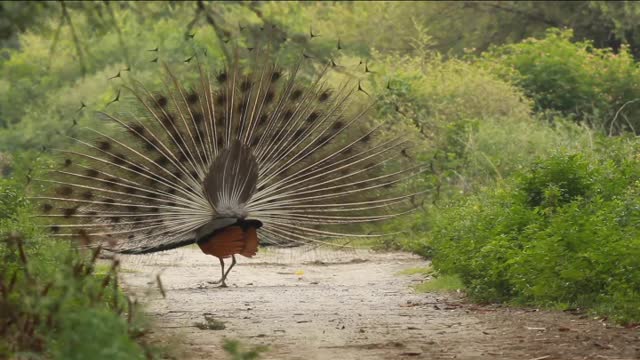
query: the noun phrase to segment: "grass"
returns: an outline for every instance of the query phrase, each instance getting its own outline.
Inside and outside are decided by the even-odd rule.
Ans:
[[[445,275],[439,274],[430,266],[426,266],[424,267],[417,267],[404,269],[396,274],[401,275],[422,275],[425,279],[423,282],[417,285],[413,286],[417,293],[422,293],[432,292],[441,293],[454,292],[464,288],[462,281],[458,275]]]
[[[83,359],[89,356],[93,359],[143,359],[158,353],[158,349],[147,344],[144,336],[148,330],[147,321],[135,302],[122,293],[118,285],[117,263],[112,263],[109,267],[96,264],[97,251],[92,255],[78,251],[68,242],[34,236],[27,238],[17,233],[12,233],[0,240],[0,285],[4,295],[0,300],[0,322],[8,325],[0,328],[0,358],[20,358]]]
[[[433,274],[434,272],[433,268],[430,266],[425,266],[427,267],[422,267],[408,268],[399,272],[398,275],[413,275],[420,274],[425,276],[429,276]]]
[[[438,277],[434,277],[420,284],[415,286],[416,292],[421,293],[433,292],[440,293],[454,292],[464,288],[463,284],[460,278],[456,275],[439,275]]]
[[[268,347],[264,346],[258,346],[250,348],[236,340],[226,340],[223,346],[224,349],[230,356],[232,360],[255,360],[259,359],[262,353],[268,351]]]

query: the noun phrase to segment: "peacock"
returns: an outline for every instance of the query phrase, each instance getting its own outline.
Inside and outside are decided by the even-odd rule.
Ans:
[[[213,68],[196,59],[190,64],[194,82],[183,81],[166,63],[160,72],[163,85],[151,89],[141,82],[131,81],[121,87],[129,102],[119,101],[121,112],[100,112],[101,118],[112,123],[116,130],[83,129],[83,136],[72,137],[75,145],[56,150],[60,157],[60,164],[39,180],[49,184],[50,191],[38,197],[43,216],[49,219],[50,230],[57,236],[78,238],[84,244],[123,254],[148,254],[196,244],[204,253],[219,258],[222,276],[216,282],[223,288],[238,256],[254,257],[261,246],[287,247],[308,244],[333,244],[339,239],[375,236],[365,225],[405,214],[415,209],[414,197],[422,192],[411,190],[407,180],[426,169],[409,158],[408,153],[411,143],[405,136],[391,136],[387,126],[371,117],[375,102],[359,83],[349,79],[332,87],[327,74],[337,64],[331,59],[311,76],[301,70],[310,59],[304,52],[292,65],[282,66],[267,49],[235,49],[224,66]],[[225,270],[225,260],[230,258],[232,264]]]

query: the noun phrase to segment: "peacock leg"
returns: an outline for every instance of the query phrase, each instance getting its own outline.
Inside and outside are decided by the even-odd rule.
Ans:
[[[208,281],[209,284],[218,284],[223,283],[224,285],[225,273],[225,269],[224,261],[222,257],[219,258],[219,259],[221,267],[221,277],[219,280],[213,281]]]
[[[223,274],[223,278],[221,280],[222,283],[220,287],[227,287],[226,283],[226,279],[228,275],[236,263],[236,260],[235,255],[232,255],[232,262],[230,266],[227,270],[226,273]]]

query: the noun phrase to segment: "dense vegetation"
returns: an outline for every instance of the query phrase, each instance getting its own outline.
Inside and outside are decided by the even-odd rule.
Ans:
[[[571,154],[558,154],[536,162],[510,179],[495,187],[450,204],[434,215],[429,251],[434,255],[434,266],[442,272],[459,274],[466,286],[468,294],[477,300],[486,302],[505,301],[565,308],[593,309],[624,322],[634,322],[639,318],[638,293],[640,282],[637,260],[640,253],[640,240],[638,226],[640,219],[638,194],[640,182],[640,164],[635,156],[613,159],[608,155],[575,153]]]
[[[118,286],[117,262],[97,264],[98,250],[81,252],[67,240],[54,240],[33,222],[34,209],[25,197],[27,169],[19,166],[12,170],[13,177],[0,179],[0,324],[0,358],[38,358],[43,353],[58,359],[85,359],[90,353],[92,359],[143,359],[156,353],[141,337],[146,331],[147,326],[135,301],[122,294]],[[17,164],[32,163],[33,158],[23,154],[14,160]]]
[[[100,2],[18,3],[2,2],[0,74],[0,253],[3,257],[0,279],[3,302],[0,307],[0,354],[35,353],[67,360],[68,344],[92,344],[75,356],[109,349],[104,358],[142,358],[147,351],[135,316],[127,322],[127,300],[113,290],[116,271],[93,271],[92,253],[78,253],[66,242],[52,239],[39,230],[28,196],[43,190],[32,178],[54,162],[47,148],[67,146],[68,138],[84,126],[105,127],[94,111],[107,109],[124,80],[132,78],[158,85],[156,58],[188,74],[187,58],[204,53],[215,66],[228,52],[229,39],[243,46],[259,40],[264,26],[276,26],[284,35],[279,52],[283,62],[292,61],[302,47],[315,59],[331,58],[381,99],[377,104],[378,120],[390,122],[389,132],[407,132],[417,145],[409,152],[418,161],[430,162],[432,170],[420,180],[430,193],[420,211],[384,225],[385,230],[406,231],[407,236],[387,240],[385,245],[400,246],[432,258],[437,272],[459,275],[474,300],[567,308],[580,307],[625,323],[640,322],[640,248],[638,188],[640,172],[636,134],[640,131],[640,72],[637,62],[640,40],[636,27],[640,4],[630,2],[336,3],[262,3]],[[94,324],[99,320],[101,339],[88,343],[81,337],[89,333],[66,330]]]

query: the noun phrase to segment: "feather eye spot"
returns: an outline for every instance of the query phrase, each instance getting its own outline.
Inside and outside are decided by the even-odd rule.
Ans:
[[[169,159],[166,157],[162,156],[155,161],[160,167],[164,167],[169,163]]]
[[[191,93],[187,95],[186,100],[189,105],[193,105],[197,104],[199,100],[199,96],[195,92],[191,92]]]
[[[155,100],[155,101],[158,106],[163,108],[167,106],[168,102],[168,100],[165,96],[159,95]]]
[[[157,180],[152,177],[145,178],[145,183],[149,186],[155,186],[157,181]]]
[[[352,147],[348,147],[344,149],[340,152],[345,155],[349,154],[353,152],[353,148]]]
[[[311,112],[308,116],[306,120],[306,121],[310,123],[315,121],[319,118],[319,114],[316,112]]]
[[[258,123],[260,126],[265,125],[269,118],[269,114],[267,113],[262,113],[259,118],[258,121]]]
[[[140,173],[144,171],[144,168],[137,164],[132,163],[127,167],[132,171],[138,173]]]
[[[97,170],[93,169],[87,169],[85,172],[86,176],[91,177],[98,177],[99,173]]]
[[[250,80],[243,80],[240,85],[240,89],[242,92],[246,92],[250,90],[252,86],[252,84]]]
[[[153,141],[147,141],[149,142],[145,142],[144,146],[146,150],[148,150],[150,151],[155,149],[155,142]]]
[[[109,176],[108,176],[103,183],[105,187],[112,189],[116,186],[117,186],[117,179],[113,177]]]
[[[324,144],[328,142],[330,138],[330,136],[329,135],[325,135],[320,138],[319,137],[318,144]]]
[[[242,100],[241,100],[237,107],[237,110],[240,116],[241,118],[245,112],[246,108],[246,100],[244,99]]]
[[[297,89],[293,91],[290,98],[291,98],[291,100],[295,101],[301,98],[303,94],[303,91],[299,89]]]
[[[274,82],[278,81],[282,76],[282,73],[279,71],[274,71],[271,76],[271,81]]]
[[[224,94],[218,94],[215,99],[215,105],[221,106],[225,104],[226,102],[226,95]]]
[[[321,102],[325,102],[330,98],[331,94],[332,93],[328,90],[323,91],[318,97],[318,100]]]
[[[131,234],[126,237],[130,240],[131,240],[135,238],[135,235]]]
[[[179,170],[175,170],[177,171],[173,172],[173,176],[178,179],[181,179],[183,175],[183,172]]]
[[[292,118],[294,113],[293,112],[292,110],[286,110],[283,114],[283,120],[288,121]]]
[[[343,128],[344,127],[344,123],[341,121],[337,121],[332,125],[334,126],[332,126],[334,130],[339,130]]]
[[[271,104],[273,101],[275,97],[274,91],[270,90],[265,94],[265,96],[264,100],[265,104]]]
[[[93,197],[93,193],[90,191],[86,191],[81,194],[82,198],[86,200],[91,200]]]
[[[128,128],[129,132],[133,135],[139,136],[138,135],[142,136],[145,132],[145,127],[139,124],[136,124]]]
[[[161,122],[169,131],[173,131],[173,125],[175,120],[172,114],[166,114],[161,118]]]
[[[219,83],[223,83],[227,81],[228,77],[227,73],[225,72],[223,72],[219,74],[218,75],[216,78]]]
[[[101,141],[99,142],[98,143],[98,148],[103,151],[109,151],[111,148],[112,147],[110,142],[108,141]]]
[[[60,195],[65,196],[69,196],[73,194],[73,189],[69,186],[63,186],[59,188],[58,187],[57,193]]]
[[[46,213],[50,212],[53,208],[52,204],[46,203],[42,205],[42,211]]]
[[[122,154],[115,154],[112,159],[113,163],[117,165],[124,165],[126,162],[126,157]]]
[[[50,227],[50,231],[55,234],[59,233],[60,230],[60,226],[56,225],[53,225]]]
[[[70,207],[72,208],[67,208],[63,209],[63,215],[65,218],[69,218],[75,215],[77,211],[77,207]]]
[[[121,219],[120,217],[114,216],[115,217],[111,217],[111,219],[110,219],[112,223],[119,223]]]
[[[203,124],[204,118],[203,114],[199,112],[194,112],[192,115],[192,117],[195,123],[199,126],[200,126]]]
[[[65,159],[64,163],[64,167],[68,167],[72,165],[72,163],[73,163],[71,159]]]
[[[296,140],[300,139],[303,135],[305,133],[306,129],[302,128],[299,129],[295,131],[297,132],[294,133],[294,137]]]

